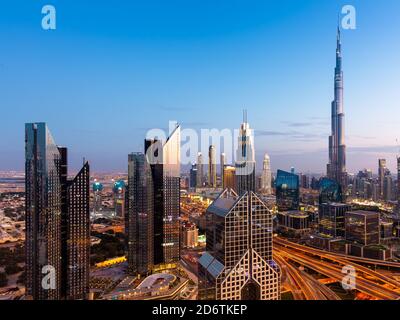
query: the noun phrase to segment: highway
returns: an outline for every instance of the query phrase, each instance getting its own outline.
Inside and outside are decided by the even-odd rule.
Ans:
[[[274,253],[282,257],[287,261],[290,261],[300,265],[341,282],[344,276],[342,272],[342,267],[349,264],[349,261],[326,252],[303,246],[279,238],[274,241]],[[392,300],[400,298],[400,283],[386,276],[354,263],[350,263],[355,269],[357,274],[356,281],[356,289],[376,299]]]

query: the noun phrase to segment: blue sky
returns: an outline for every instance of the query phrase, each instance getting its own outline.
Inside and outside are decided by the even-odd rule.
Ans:
[[[250,125],[256,130],[256,147],[259,160],[265,151],[270,154],[273,169],[295,167],[299,172],[324,172],[327,160],[327,141],[330,129],[330,104],[333,97],[333,77],[337,15],[344,4],[353,4],[357,11],[357,30],[343,30],[346,129],[348,171],[353,172],[366,167],[376,170],[379,156],[387,158],[389,166],[394,172],[396,149],[396,138],[400,138],[398,126],[400,93],[399,86],[400,62],[399,21],[400,4],[399,0],[325,1],[316,0],[252,1],[121,1],[102,1],[76,0],[51,1],[1,0],[0,5],[0,106],[2,122],[0,129],[0,170],[24,169],[24,122],[46,121],[58,144],[69,146],[72,167],[77,169],[83,156],[91,160],[94,171],[126,170],[127,153],[141,150],[146,131],[151,128],[166,128],[169,120],[178,120],[184,128],[236,128],[240,125],[243,107],[247,108]],[[41,27],[41,7],[47,4],[53,4],[57,10],[57,30],[45,32]]]

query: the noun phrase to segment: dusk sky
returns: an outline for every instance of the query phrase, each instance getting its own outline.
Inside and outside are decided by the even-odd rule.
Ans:
[[[398,37],[400,4],[399,0],[323,1],[319,0],[201,1],[121,1],[64,0],[60,1],[0,0],[0,108],[1,112],[0,141],[0,170],[24,170],[24,122],[46,122],[58,144],[69,147],[72,168],[79,168],[82,156],[90,160],[94,171],[126,171],[128,152],[142,150],[143,140],[149,128],[167,128],[169,120],[176,120],[185,128],[236,129],[241,125],[243,108],[248,109],[248,122],[256,131],[255,145],[259,163],[265,151],[270,153],[272,170],[295,167],[297,171],[319,173],[325,172],[328,155],[328,138],[330,131],[330,107],[333,96],[337,16],[344,4],[351,4],[357,9],[357,30],[342,30],[347,157],[348,172],[354,172],[366,167],[377,171],[378,158],[386,158],[390,169],[395,172],[396,138],[400,139],[399,121],[400,113],[400,42]],[[57,11],[57,29],[45,31],[41,26],[41,8],[48,3],[54,5]]]

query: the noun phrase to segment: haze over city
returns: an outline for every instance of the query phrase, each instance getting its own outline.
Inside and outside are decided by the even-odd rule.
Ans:
[[[47,122],[59,144],[70,146],[71,168],[78,169],[84,156],[91,161],[93,171],[126,171],[127,153],[142,150],[145,133],[152,128],[167,128],[168,120],[177,120],[183,128],[236,129],[241,122],[242,109],[248,109],[248,121],[255,130],[256,159],[260,167],[265,151],[270,154],[272,169],[295,167],[297,171],[324,173],[328,162],[327,143],[330,132],[330,105],[333,98],[333,71],[337,17],[331,13],[340,12],[343,3],[331,1],[281,1],[277,2],[255,1],[246,4],[236,1],[223,2],[203,1],[200,5],[176,0],[174,6],[158,1],[147,4],[116,1],[111,5],[99,4],[94,7],[90,1],[69,2],[53,1],[57,9],[57,29],[48,33],[41,29],[41,4],[19,0],[8,3],[0,13],[0,35],[4,40],[0,65],[0,103],[4,120],[0,129],[0,170],[24,170],[24,123],[38,121]],[[400,49],[395,33],[400,27],[396,14],[400,8],[398,1],[386,1],[382,6],[373,1],[365,0],[352,3],[357,10],[357,29],[342,31],[344,83],[344,100],[348,172],[356,172],[365,167],[377,171],[377,158],[386,158],[389,169],[394,172],[397,152],[396,138],[400,138],[396,121],[400,98],[397,78],[400,68],[397,62]]]

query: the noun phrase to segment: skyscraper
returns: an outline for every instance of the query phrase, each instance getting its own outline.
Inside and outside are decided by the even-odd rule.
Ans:
[[[247,113],[248,112],[244,111],[244,118],[240,128],[238,139],[238,147],[236,155],[236,186],[235,191],[240,195],[248,191],[256,192],[256,180],[255,176],[256,166],[254,144],[254,134],[247,121]]]
[[[153,185],[154,209],[153,227],[154,239],[154,265],[175,263],[179,261],[180,255],[180,225],[179,221],[180,213],[180,127],[178,124],[165,142],[154,140],[146,140],[145,145],[146,159],[150,165],[152,176]]]
[[[336,203],[340,203],[343,201],[343,197],[341,188],[337,181],[326,178],[321,178],[319,184],[319,204],[335,202]]]
[[[397,159],[397,216],[400,217],[400,156],[398,156]]]
[[[89,260],[90,240],[89,185],[89,165],[87,161],[74,180],[68,181],[67,148],[57,147],[51,134],[45,123],[27,123],[25,127],[25,140],[26,208],[26,296],[36,300],[85,299],[89,292]]]
[[[270,158],[268,154],[265,154],[263,162],[263,169],[261,179],[261,189],[264,194],[270,195],[272,192],[271,181],[272,183],[272,177],[270,163]]]
[[[199,188],[203,187],[203,179],[204,175],[203,170],[203,157],[201,153],[198,153],[197,162],[197,188]]]
[[[235,177],[236,179],[235,172],[235,168],[234,166],[226,165],[224,166],[223,183],[223,189],[229,188],[231,189],[235,189]]]
[[[60,169],[61,155],[48,128],[45,123],[30,123],[25,125],[25,145],[26,201],[26,295],[36,300],[56,300],[61,298],[61,192]],[[47,273],[46,268],[53,270],[55,275],[54,287],[42,288],[43,270]]]
[[[276,183],[276,200],[277,206],[279,211],[283,211],[298,210],[300,201],[299,200],[300,193],[299,190],[299,177],[297,174],[286,172],[278,169],[275,185]]]
[[[61,224],[65,227],[66,233],[66,237],[62,237],[62,246],[66,246],[66,253],[65,260],[63,254],[62,267],[67,269],[61,282],[65,281],[66,285],[63,297],[69,300],[80,300],[88,298],[90,277],[89,273],[90,265],[90,211],[89,213],[90,185],[89,181],[90,175],[90,170],[89,163],[85,162],[82,168],[73,180],[67,181],[67,211],[66,220]]]
[[[189,183],[189,187],[193,189],[196,188],[197,182],[197,174],[198,170],[197,169],[197,165],[194,163],[191,168],[190,171]]]
[[[153,207],[154,202],[152,176],[150,167],[143,153],[133,153],[128,156],[128,199],[127,203],[128,259],[128,268],[130,273],[135,274],[146,274],[150,272],[153,266],[154,259],[153,230],[153,220],[154,216]]]
[[[381,200],[384,199],[384,189],[386,170],[387,170],[386,163],[386,159],[379,159],[378,162],[378,170],[379,188],[379,196]]]
[[[217,182],[216,167],[217,169],[216,160],[216,153],[215,146],[211,145],[210,144],[209,151],[209,156],[208,175],[208,186],[213,188],[217,187]]]
[[[221,183],[222,187],[224,184],[224,168],[226,160],[225,153],[221,153],[220,160],[220,169]]]
[[[272,239],[273,235],[272,214],[260,198],[254,193],[250,191],[238,196],[232,189],[226,189],[210,206],[206,211],[207,219],[206,233],[207,243],[206,251],[199,260],[199,299],[204,300],[280,300],[280,270],[278,265],[274,262],[272,252]]]
[[[329,139],[329,163],[327,167],[327,171],[328,177],[338,182],[345,193],[347,189],[346,154],[344,123],[343,91],[343,80],[342,61],[341,38],[340,30],[338,26],[337,35],[336,64],[334,80],[335,81],[334,90],[334,99],[331,106],[332,107],[331,114],[331,127],[332,133]]]

